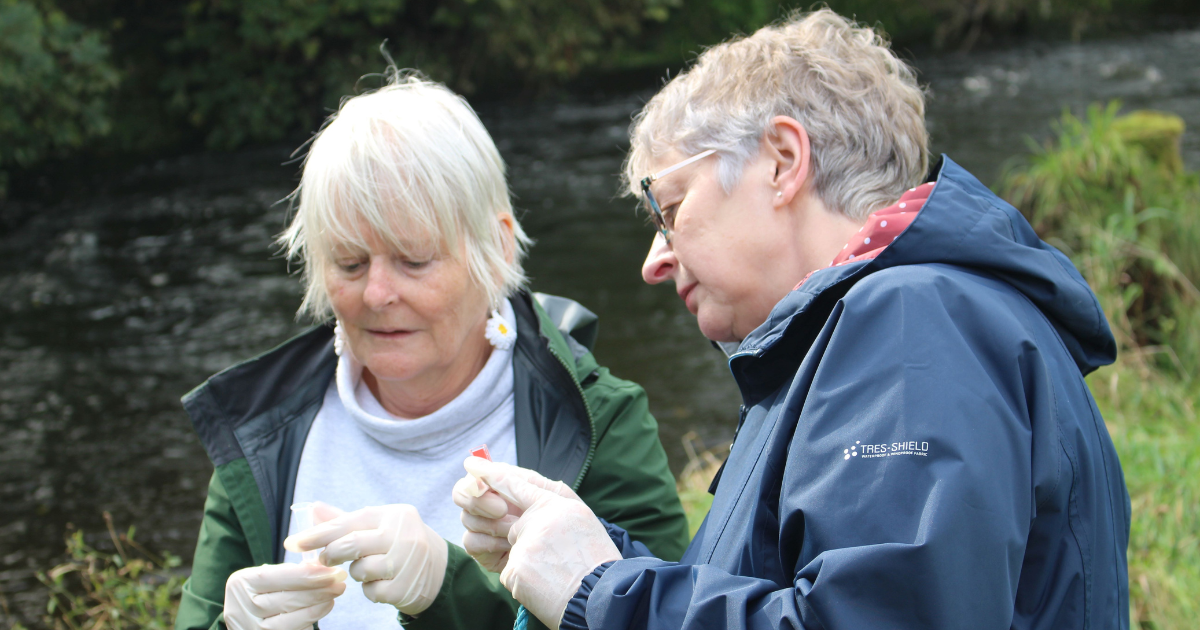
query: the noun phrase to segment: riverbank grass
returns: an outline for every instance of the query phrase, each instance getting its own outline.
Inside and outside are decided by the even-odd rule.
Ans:
[[[1145,372],[1141,366],[1131,361],[1097,371],[1088,380],[1119,455],[1131,501],[1133,515],[1128,553],[1131,602],[1131,627],[1147,630],[1194,629],[1200,616],[1200,426],[1195,415],[1200,404],[1200,386]]]
[[[104,516],[114,553],[99,550],[86,543],[82,531],[74,531],[66,540],[68,560],[46,572],[36,575],[49,593],[45,626],[57,630],[169,630],[173,625],[185,577],[178,569],[182,560],[168,553],[159,558],[134,540],[135,529],[131,526],[125,533],[117,533],[110,514],[105,511]],[[22,630],[19,623],[13,630]]]

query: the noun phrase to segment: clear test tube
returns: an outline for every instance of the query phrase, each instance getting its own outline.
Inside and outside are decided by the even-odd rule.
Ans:
[[[314,515],[315,503],[309,502],[292,504],[291,508],[293,521],[296,525],[293,529],[294,533],[298,534],[310,529],[314,526]],[[319,564],[320,549],[315,550],[301,552],[302,556],[302,562],[306,564]]]

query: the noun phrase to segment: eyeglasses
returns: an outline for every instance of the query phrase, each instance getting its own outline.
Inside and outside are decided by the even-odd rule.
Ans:
[[[670,243],[670,237],[672,226],[668,224],[662,211],[650,188],[651,184],[667,175],[702,159],[716,152],[713,148],[702,152],[684,160],[657,173],[641,179],[641,186],[645,202],[648,207],[651,220],[667,242]]]

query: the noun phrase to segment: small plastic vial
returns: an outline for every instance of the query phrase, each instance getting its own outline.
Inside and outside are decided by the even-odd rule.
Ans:
[[[314,515],[315,503],[309,502],[292,504],[291,508],[293,521],[295,524],[294,533],[298,534],[310,529],[314,526]],[[301,552],[302,558],[302,563],[309,564],[319,564],[320,549],[315,550]]]

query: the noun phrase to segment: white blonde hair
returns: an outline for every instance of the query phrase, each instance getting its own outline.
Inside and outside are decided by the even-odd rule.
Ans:
[[[924,120],[924,93],[916,82],[913,70],[890,50],[885,40],[871,28],[858,26],[826,8],[810,13],[797,13],[779,23],[762,28],[750,36],[726,42],[704,51],[695,65],[666,84],[635,117],[631,130],[631,148],[624,167],[624,184],[630,194],[640,194],[640,181],[662,156],[674,150],[686,157],[713,148],[719,155],[718,178],[727,195],[738,184],[744,167],[757,153],[773,118],[782,115],[795,119],[808,131],[811,149],[810,166],[814,192],[828,208],[858,221],[896,201],[905,190],[921,182],[928,168],[928,137]]]
[[[413,73],[391,72],[387,87],[345,100],[314,139],[305,159],[300,184],[292,196],[296,214],[279,240],[290,260],[302,261],[306,292],[299,312],[321,321],[333,315],[323,273],[333,261],[335,247],[369,252],[368,237],[372,233],[401,256],[419,258],[432,253],[465,257],[472,280],[485,291],[492,306],[521,288],[527,281],[521,264],[530,241],[514,218],[515,250],[507,260],[504,231],[496,215],[513,212],[505,178],[505,165],[484,126],[467,102],[444,86]]]

